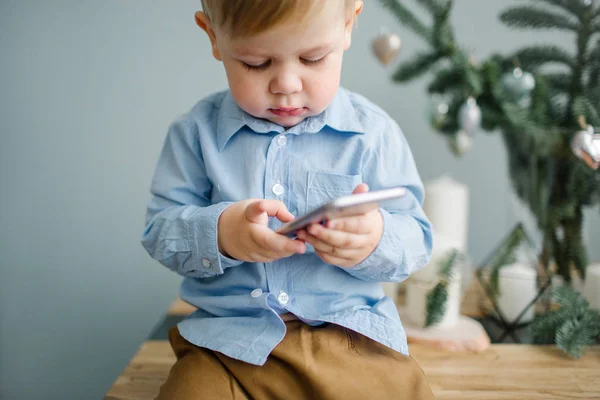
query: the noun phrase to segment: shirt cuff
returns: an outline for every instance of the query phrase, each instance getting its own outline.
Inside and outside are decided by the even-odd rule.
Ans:
[[[393,215],[382,209],[380,209],[383,219],[383,233],[379,243],[373,252],[363,261],[355,266],[350,268],[346,268],[347,272],[360,279],[372,281],[389,282],[399,282],[404,280],[410,275],[411,253],[410,248],[403,237],[403,232],[405,236],[407,231],[412,231],[411,224],[418,225],[412,216],[406,215]]]
[[[189,238],[196,238],[190,247],[194,249],[192,263],[186,263],[183,271],[187,276],[208,277],[223,274],[225,269],[237,266],[243,263],[242,261],[229,258],[219,252],[218,243],[218,222],[221,215],[226,208],[230,206],[234,202],[221,202],[204,208],[191,217],[189,227],[190,231]],[[188,270],[187,264],[191,264]]]

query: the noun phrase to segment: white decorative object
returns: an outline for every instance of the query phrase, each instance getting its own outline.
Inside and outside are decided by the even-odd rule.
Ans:
[[[509,323],[513,322],[525,308],[537,295],[537,285],[536,281],[537,275],[536,271],[530,266],[520,263],[515,263],[501,268],[499,272],[498,286],[499,292],[497,300],[497,304],[503,315]],[[535,315],[535,305],[532,305],[519,321],[519,323],[532,321]]]
[[[465,103],[460,107],[458,117],[460,129],[471,135],[480,128],[482,119],[482,113],[479,107],[475,98],[469,97]]]
[[[377,58],[383,65],[387,65],[394,61],[399,54],[402,42],[400,37],[394,33],[389,33],[385,32],[385,28],[382,28],[380,34],[372,41],[372,50]]]
[[[504,74],[502,78],[502,85],[505,96],[510,100],[516,102],[523,107],[529,107],[531,104],[531,94],[536,84],[534,76],[529,72],[524,71],[520,68],[516,67],[511,73]]]
[[[459,250],[460,244],[452,239],[447,238],[442,235],[436,235],[434,238],[434,244],[430,263],[420,270],[412,274],[406,283],[406,311],[413,324],[420,327],[424,327],[426,319],[426,314],[427,294],[438,284],[438,269],[441,262],[446,261],[452,250]],[[444,315],[441,321],[434,326],[446,327],[453,326],[458,320],[460,311],[461,291],[461,268],[455,268],[452,281],[448,284],[448,298]]]
[[[595,264],[590,264],[587,268],[586,273],[586,277],[583,286],[583,294],[584,296],[590,304],[591,307],[600,310],[600,263]]]
[[[473,146],[473,140],[472,135],[461,130],[455,134],[448,139],[448,143],[451,150],[456,156],[462,156],[469,152]]]
[[[468,187],[448,176],[444,176],[436,180],[430,181],[425,183],[425,196],[423,208],[425,213],[431,222],[433,226],[436,238],[442,236],[455,242],[459,251],[466,253],[467,244],[469,194]]]
[[[406,295],[407,313],[413,324],[419,327],[424,327],[426,320],[426,306],[428,293],[435,287],[436,283],[412,282],[407,282],[406,289]],[[449,327],[453,326],[457,323],[460,312],[460,301],[461,295],[460,280],[454,279],[448,286],[448,298],[444,315],[441,321],[433,326],[440,327]]]
[[[588,125],[587,130],[577,132],[574,136],[571,142],[571,147],[574,154],[579,158],[585,162],[588,166],[594,170],[597,170],[600,166],[600,134],[596,134],[594,127]]]

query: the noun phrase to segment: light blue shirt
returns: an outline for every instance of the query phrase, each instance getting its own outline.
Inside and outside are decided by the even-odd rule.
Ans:
[[[199,309],[177,325],[181,334],[189,342],[256,365],[264,364],[269,354],[285,336],[286,327],[279,314],[289,311],[311,325],[328,322],[349,328],[404,354],[408,354],[406,335],[393,301],[384,295],[380,282],[391,281],[400,282],[429,261],[432,243],[431,226],[422,209],[423,187],[409,147],[398,125],[382,110],[361,96],[340,88],[333,101],[325,111],[288,129],[268,121],[254,118],[239,108],[229,92],[217,93],[203,100],[170,125],[151,186],[152,197],[148,206],[142,244],[153,258],[184,277],[181,288],[181,298]],[[217,224],[220,214],[232,203],[250,198],[275,199],[282,201],[291,213],[297,217],[332,199],[349,194],[363,181],[373,190],[397,186],[407,187],[409,194],[398,200],[385,202],[380,209],[383,216],[384,230],[380,243],[368,258],[353,268],[341,268],[323,262],[309,245],[306,252],[269,263],[251,263],[230,259],[219,253],[217,239]],[[276,230],[282,223],[271,217],[269,227]]]

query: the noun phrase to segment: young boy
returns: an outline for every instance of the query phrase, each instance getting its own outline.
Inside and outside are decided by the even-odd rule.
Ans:
[[[152,257],[184,277],[180,297],[199,309],[170,331],[170,342],[178,359],[160,393],[158,399],[433,399],[421,369],[408,354],[406,336],[392,300],[384,296],[380,282],[401,281],[428,262],[432,243],[430,225],[422,210],[423,188],[408,145],[397,124],[385,112],[365,99],[339,87],[343,53],[350,47],[352,28],[364,4],[358,0],[203,0],[203,12],[196,13],[196,22],[209,36],[214,58],[224,63],[230,90],[209,96],[170,126],[154,177],[142,243]],[[277,227],[339,196],[396,186],[408,188],[407,196],[359,216],[341,218],[299,232],[297,241],[276,233]]]

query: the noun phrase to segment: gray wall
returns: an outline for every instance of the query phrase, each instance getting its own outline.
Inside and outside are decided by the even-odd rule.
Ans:
[[[200,0],[160,1],[63,1],[2,0],[0,12],[0,120],[2,132],[0,154],[0,399],[72,399],[101,397],[176,296],[179,278],[147,257],[139,243],[151,175],[168,123],[200,98],[227,84],[221,66],[210,58],[208,42],[193,22],[193,13],[199,6]],[[425,121],[424,80],[401,87],[390,84],[391,69],[382,68],[371,55],[368,45],[382,24],[398,31],[404,40],[402,59],[422,46],[373,1],[368,1],[345,64],[342,83],[379,103],[396,118],[408,136],[424,180],[448,173],[471,186],[470,247],[473,260],[478,261],[515,221],[515,209],[510,203],[503,144],[497,135],[478,134],[473,151],[461,160],[455,159]],[[531,42],[534,37],[505,30],[495,21],[499,10],[510,1],[460,0],[454,16],[458,35],[466,46],[473,46],[481,57]],[[596,209],[589,225],[590,244],[599,244],[600,231]],[[572,47],[571,38],[555,33],[547,39]],[[599,260],[600,254],[596,245],[592,256]]]

